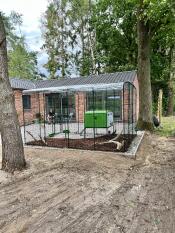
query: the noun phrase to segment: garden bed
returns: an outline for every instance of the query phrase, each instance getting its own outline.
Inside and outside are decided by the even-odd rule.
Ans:
[[[117,145],[113,143],[112,142],[103,144],[103,142],[106,142],[112,139],[118,135],[110,134],[112,135],[106,135],[94,138],[73,139],[63,138],[56,138],[52,137],[46,138],[45,142],[41,140],[33,141],[26,143],[27,145],[31,145],[44,146],[62,148],[69,148],[87,150],[95,150],[102,151],[121,152],[126,152],[135,136],[136,135],[120,135],[117,141],[121,143],[124,141],[125,142],[123,147],[119,150],[117,149]]]

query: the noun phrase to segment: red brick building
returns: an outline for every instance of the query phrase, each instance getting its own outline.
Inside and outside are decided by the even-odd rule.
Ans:
[[[49,89],[56,89],[61,87],[68,88],[76,86],[83,87],[83,86],[94,85],[112,84],[130,82],[135,86],[137,94],[136,105],[137,103],[137,110],[136,114],[138,118],[139,104],[139,89],[136,71],[128,71],[124,72],[120,72],[109,74],[94,75],[86,77],[72,78],[67,78],[59,80],[46,80],[34,81],[18,79],[11,79],[11,85],[14,91],[15,103],[18,116],[20,124],[23,125],[23,115],[26,123],[30,123],[36,119],[39,112],[43,118],[44,116],[44,107],[47,113],[53,107],[55,112],[59,114],[64,115],[67,104],[69,104],[70,111],[79,122],[82,122],[84,117],[84,112],[86,108],[90,108],[91,97],[87,94],[83,92],[79,91],[69,96],[68,101],[66,94],[62,94],[60,98],[58,94],[49,93]],[[122,118],[122,99],[121,93],[119,93],[117,102],[121,101],[121,103],[116,106],[118,106],[116,114],[117,117]],[[97,102],[101,106],[97,106],[100,108],[105,101],[103,98],[103,93],[99,93],[97,97]],[[23,95],[23,90],[27,90],[30,92]]]
[[[15,104],[18,117],[21,126],[22,124],[23,126],[23,114],[25,115],[25,119],[27,119],[27,122],[25,123],[30,123],[36,118],[36,114],[39,112],[43,111],[43,96],[38,94],[33,93],[35,94],[27,95],[23,96],[23,91],[31,89],[36,88],[36,83],[29,80],[24,80],[15,78],[11,78],[10,80],[11,86],[13,90],[15,100]],[[41,109],[38,108],[38,103],[39,99],[41,102]]]

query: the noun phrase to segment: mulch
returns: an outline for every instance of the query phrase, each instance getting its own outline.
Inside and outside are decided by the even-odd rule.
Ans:
[[[116,152],[126,152],[135,136],[133,135],[120,135],[117,141],[122,142],[124,139],[124,146],[120,149],[122,150],[117,150],[116,146],[117,145],[113,143],[101,144],[97,144],[100,143],[105,142],[110,140],[117,136],[115,135],[117,134],[111,134],[107,135],[104,135],[99,137],[93,138],[74,139],[62,138],[53,138],[53,137],[45,139],[45,142],[41,140],[33,141],[26,143],[27,145],[42,146],[52,147],[63,148],[69,148],[87,150],[107,151]]]

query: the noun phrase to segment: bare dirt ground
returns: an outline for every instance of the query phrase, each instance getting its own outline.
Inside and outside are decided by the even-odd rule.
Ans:
[[[57,233],[93,233],[97,232],[102,233],[175,233],[175,139],[158,137],[154,135],[146,135],[140,148],[136,160],[126,158],[110,153],[84,151],[53,149],[36,149],[26,148],[25,152],[29,168],[21,173],[15,173],[14,176],[7,175],[0,170],[0,233],[13,233],[34,232],[38,233],[43,232],[48,233],[52,232]]]

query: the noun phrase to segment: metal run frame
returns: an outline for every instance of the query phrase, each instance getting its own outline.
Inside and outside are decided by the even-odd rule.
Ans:
[[[85,86],[81,85],[65,87],[57,87],[37,89],[27,90],[23,91],[23,95],[30,95],[34,103],[34,108],[32,105],[32,117],[23,108],[24,139],[26,144],[59,147],[63,147],[79,149],[84,149],[108,151],[126,151],[136,134],[135,128],[137,119],[137,95],[135,86],[129,82],[125,82],[123,83],[90,85]],[[89,113],[90,115],[92,123],[91,127],[86,127],[86,117]],[[109,114],[113,115],[113,122],[108,124],[109,119]],[[98,119],[101,122],[103,117],[103,125],[99,125]],[[49,114],[52,115],[49,119]]]

